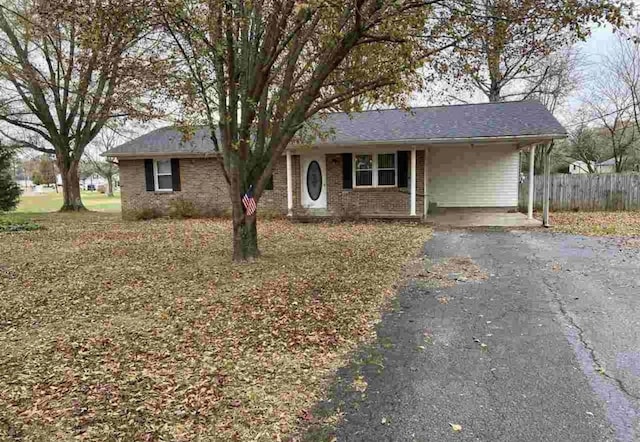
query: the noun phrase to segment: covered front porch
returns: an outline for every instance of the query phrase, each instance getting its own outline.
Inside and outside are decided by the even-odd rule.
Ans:
[[[286,183],[288,216],[300,221],[322,220],[328,217],[351,220],[368,219],[427,222],[432,224],[465,227],[489,226],[510,227],[529,227],[542,225],[533,216],[533,192],[528,197],[528,214],[518,213],[519,154],[523,151],[531,152],[530,161],[535,162],[535,145],[509,140],[486,141],[473,143],[445,143],[424,145],[383,145],[331,147],[320,147],[286,150]],[[548,226],[548,209],[544,218]]]

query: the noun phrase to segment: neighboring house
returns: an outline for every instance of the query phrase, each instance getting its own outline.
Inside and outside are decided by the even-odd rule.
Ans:
[[[597,163],[593,162],[590,163],[595,173],[615,173],[615,158],[610,159],[602,162]],[[589,169],[586,163],[582,161],[575,161],[569,165],[569,174],[582,174],[589,173]]]
[[[96,190],[98,187],[103,186],[106,188],[107,184],[107,180],[96,174],[92,175],[80,180],[79,182],[81,189],[86,190]],[[56,174],[56,183],[58,186],[62,186],[62,178],[60,174]],[[114,189],[118,181],[118,177],[116,174],[113,179],[114,185]]]
[[[518,207],[519,152],[534,145],[566,137],[566,131],[543,105],[535,101],[413,108],[409,111],[395,109],[347,114],[332,113],[316,120],[323,128],[322,133],[333,133],[326,139],[318,139],[310,146],[290,145],[274,169],[271,188],[265,191],[259,203],[259,209],[274,210],[294,216],[308,215],[327,216],[361,215],[423,217],[430,206],[514,209]],[[203,214],[217,214],[230,208],[228,191],[221,167],[221,155],[215,151],[207,130],[202,127],[186,142],[178,130],[165,126],[108,151],[105,156],[117,157],[120,169],[121,193],[123,213],[149,207],[165,213],[171,200],[178,198],[192,201]]]
[[[104,187],[106,189],[108,183],[105,178],[96,174],[94,174],[80,180],[80,185],[82,189],[86,190],[91,189],[95,190],[100,187]],[[113,178],[114,190],[118,181],[118,176],[115,174]]]
[[[615,166],[615,160],[616,159],[612,158],[605,161],[598,163],[595,165],[595,169],[597,173],[615,173],[616,171]]]

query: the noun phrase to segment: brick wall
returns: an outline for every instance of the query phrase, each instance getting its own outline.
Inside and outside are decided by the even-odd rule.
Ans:
[[[143,209],[153,209],[163,214],[168,213],[170,201],[180,198],[190,201],[196,206],[201,214],[205,216],[219,215],[230,210],[230,203],[227,185],[222,171],[222,167],[218,159],[210,158],[180,159],[181,191],[169,192],[146,192],[144,160],[130,160],[121,158],[119,162],[122,205],[123,215]],[[275,166],[273,176],[274,190],[266,190],[263,194],[259,204],[259,209],[268,210],[273,210],[283,213],[287,212],[286,185],[286,159],[282,158]]]
[[[343,189],[342,176],[342,154],[330,154],[326,156],[327,180],[327,211],[333,216],[386,214],[409,215],[409,188],[399,188]],[[424,151],[417,151],[416,156],[417,177],[416,188],[416,214],[421,216],[423,204],[422,194],[424,178],[423,170],[424,158]],[[300,156],[294,156],[294,194],[302,189],[300,178]],[[297,194],[294,199],[296,212],[305,213]]]
[[[211,158],[199,158],[195,159],[180,159],[181,191],[171,192],[146,192],[144,168],[144,160],[134,160],[120,159],[120,177],[123,214],[146,208],[151,208],[166,214],[169,208],[170,201],[180,198],[193,202],[202,215],[208,216],[221,214],[229,211],[230,205],[227,187],[219,160]],[[327,212],[332,215],[339,216],[363,214],[390,214],[409,215],[409,190],[397,188],[357,189],[343,189],[342,172],[342,155],[329,153],[326,157],[327,193]],[[275,211],[283,214],[287,213],[286,158],[282,157],[278,160],[273,173],[274,190],[265,191],[259,203],[259,210]],[[302,189],[300,156],[295,154],[292,159],[294,212],[304,213],[301,203],[301,193]],[[422,214],[423,166],[423,151],[417,151],[417,183],[416,214]]]
[[[338,216],[361,214],[389,214],[408,215],[410,210],[410,199],[409,188],[365,188],[343,189],[342,155],[338,154],[326,155],[327,181],[327,208],[330,214]],[[423,151],[417,151],[416,159],[417,167],[417,178],[416,215],[422,215],[423,200]]]

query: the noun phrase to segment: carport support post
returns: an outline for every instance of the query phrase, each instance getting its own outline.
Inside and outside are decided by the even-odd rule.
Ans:
[[[428,203],[429,205],[428,196],[428,154],[429,150],[427,146],[424,151],[423,172],[423,218],[427,219],[426,218],[428,214]]]
[[[286,153],[286,161],[287,183],[287,200],[288,216],[292,217],[293,213],[293,198],[292,175],[292,158],[291,151],[287,150]]]
[[[549,220],[550,178],[550,145],[548,146],[544,146],[543,148],[544,178],[543,206],[543,227],[549,227]]]
[[[535,182],[534,184],[535,160],[535,154],[536,148],[534,144],[530,149],[529,164],[528,194],[528,219],[533,219],[534,194]]]
[[[416,155],[416,149],[414,146],[411,151],[411,158],[410,171],[411,175],[410,192],[410,216],[416,216]]]

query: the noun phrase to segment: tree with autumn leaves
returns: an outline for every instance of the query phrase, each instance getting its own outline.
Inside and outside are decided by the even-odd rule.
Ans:
[[[79,165],[85,149],[111,119],[146,119],[158,114],[149,93],[156,89],[166,69],[165,55],[157,51],[157,43],[148,38],[153,31],[150,0],[3,0],[0,6],[0,85],[2,92],[0,99],[0,132],[12,145],[54,155],[62,178],[64,202],[61,210],[84,210],[79,188]]]
[[[234,259],[240,261],[258,256],[256,215],[245,215],[240,197],[252,186],[257,206],[277,160],[296,137],[314,132],[314,123],[324,113],[337,109],[356,112],[365,104],[405,106],[409,94],[424,86],[421,68],[430,67],[437,73],[471,74],[478,85],[487,84],[487,96],[495,101],[510,77],[530,70],[530,60],[587,35],[588,24],[604,20],[621,25],[623,5],[592,0],[463,1],[447,0],[351,0],[340,2],[324,0],[123,0],[115,3],[107,0],[54,0],[40,3],[33,0],[21,9],[2,8],[0,27],[6,40],[0,54],[1,79],[15,94],[9,102],[15,109],[0,118],[33,136],[18,139],[12,132],[4,134],[25,146],[55,152],[65,185],[65,208],[82,208],[79,193],[73,190],[81,152],[112,117],[146,117],[153,111],[144,99],[150,91],[159,91],[181,107],[179,114],[171,116],[184,126],[206,125],[221,159],[232,206]],[[152,72],[159,65],[169,74],[163,82]],[[173,61],[163,66],[154,50]],[[149,54],[140,48],[151,41]],[[479,75],[489,76],[485,84]]]
[[[476,30],[459,43],[455,49],[444,54],[449,60],[452,78],[465,78],[491,102],[540,98],[546,92],[549,80],[557,76],[562,64],[555,57],[570,58],[572,54],[565,52],[571,45],[587,37],[593,25],[603,25],[607,23],[618,29],[624,26],[632,8],[630,2],[593,0],[481,0],[467,3],[466,27]]]
[[[403,105],[409,92],[418,89],[421,83],[419,68],[438,51],[454,45],[459,36],[449,24],[459,11],[440,9],[438,17],[433,12],[439,6],[437,1],[358,0],[349,2],[279,0],[243,1],[217,0],[157,0],[164,28],[171,37],[172,48],[181,60],[180,67],[169,88],[183,105],[185,121],[207,124],[216,149],[221,153],[224,173],[228,184],[233,216],[233,258],[239,261],[258,256],[256,214],[246,215],[240,197],[251,187],[258,204],[276,161],[301,130],[311,130],[309,122],[314,116],[337,107],[351,111],[358,110],[361,101],[392,105]]]
[[[440,72],[475,73],[478,84],[482,84],[479,75],[483,69],[469,67],[473,59],[486,59],[490,78],[487,95],[495,101],[505,83],[504,60],[520,52],[525,58],[549,53],[550,49],[586,35],[586,25],[603,19],[620,25],[621,5],[585,0],[574,2],[550,0],[532,0],[528,2],[490,1],[485,2],[368,0],[337,2],[322,0],[301,1],[157,0],[163,24],[181,61],[180,69],[170,89],[184,106],[184,119],[209,125],[212,141],[221,154],[233,212],[233,244],[235,261],[258,256],[256,215],[247,216],[243,211],[241,196],[251,185],[258,203],[278,157],[301,131],[314,129],[309,123],[317,116],[334,109],[357,111],[363,102],[397,106],[404,104],[407,93],[417,90],[421,84],[419,69],[426,65]],[[526,60],[506,69],[525,72]]]

